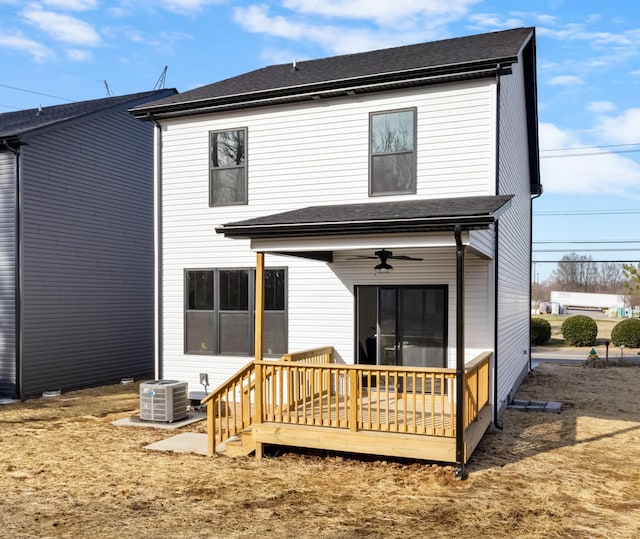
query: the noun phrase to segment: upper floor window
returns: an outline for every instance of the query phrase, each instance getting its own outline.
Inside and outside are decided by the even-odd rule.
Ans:
[[[247,204],[247,177],[246,150],[247,130],[243,128],[233,130],[210,132],[210,206],[215,206],[241,204]]]
[[[370,195],[412,194],[416,192],[416,109],[410,109],[380,113],[371,113],[370,118]]]

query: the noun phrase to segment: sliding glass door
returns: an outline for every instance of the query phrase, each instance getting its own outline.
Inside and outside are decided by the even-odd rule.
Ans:
[[[446,367],[447,331],[447,286],[413,286],[365,286],[357,287],[357,312],[358,362],[366,364],[390,365],[419,367]]]

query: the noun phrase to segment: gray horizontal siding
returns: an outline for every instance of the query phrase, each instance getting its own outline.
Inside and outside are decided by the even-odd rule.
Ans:
[[[16,325],[15,292],[16,238],[16,158],[12,152],[0,152],[0,395],[14,396],[16,389]]]
[[[153,372],[153,137],[151,125],[134,119],[123,111],[97,116],[33,138],[23,151],[23,330],[22,395],[30,395],[49,389],[79,387],[117,381],[121,378],[146,376]]]

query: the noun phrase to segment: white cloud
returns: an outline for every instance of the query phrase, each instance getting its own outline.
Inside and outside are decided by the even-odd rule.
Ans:
[[[91,25],[81,20],[71,16],[43,10],[41,7],[35,4],[31,4],[22,11],[22,16],[32,25],[47,33],[54,39],[66,43],[75,45],[96,46],[100,44],[101,40],[99,35]]]
[[[53,52],[42,44],[25,37],[21,33],[16,33],[12,35],[0,33],[0,46],[4,48],[28,53],[37,61],[42,61],[54,55]]]
[[[539,130],[541,153],[541,180],[546,193],[570,194],[617,195],[640,200],[640,164],[622,155],[609,152],[604,149],[590,148],[572,151],[561,150],[552,152],[543,150],[553,150],[584,147],[578,136],[570,131],[565,131],[550,123],[539,123]]]
[[[597,114],[601,114],[613,111],[615,108],[615,104],[611,102],[607,101],[595,101],[597,102],[592,102],[587,105],[587,109],[591,112],[593,112]]]
[[[82,11],[91,10],[97,8],[98,4],[97,0],[42,0],[42,4],[46,5],[48,7],[70,11]]]
[[[551,85],[572,86],[583,84],[583,80],[579,77],[571,75],[561,75],[552,77],[546,82]]]
[[[607,143],[619,143],[623,144],[632,143],[637,143],[640,139],[640,108],[633,108],[627,110],[619,116],[602,118],[596,128],[596,131],[603,141]]]
[[[506,18],[499,14],[491,13],[478,13],[470,15],[469,20],[473,23],[469,26],[480,31],[506,29],[525,26],[523,20],[519,18]]]
[[[336,54],[341,54],[382,48],[398,44],[398,36],[394,33],[373,32],[356,28],[348,30],[338,26],[324,26],[292,21],[283,16],[269,16],[268,6],[251,6],[247,8],[237,8],[235,12],[235,20],[250,32],[260,33],[296,41],[309,41],[320,45]],[[414,36],[410,33],[405,33],[402,37],[411,41]]]
[[[162,3],[162,7],[166,10],[181,14],[191,14],[199,12],[208,5],[217,4],[221,3],[221,0],[167,0]]]
[[[90,51],[85,50],[81,49],[71,48],[66,51],[68,59],[74,61],[80,62],[84,62],[92,59],[93,57]]]
[[[285,0],[281,3],[284,7],[301,14],[375,21],[378,24],[394,24],[399,21],[419,18],[437,18],[441,20],[455,20],[460,18],[468,12],[471,6],[479,2],[481,0],[431,0],[427,2],[423,0],[353,0],[346,2],[342,0]]]

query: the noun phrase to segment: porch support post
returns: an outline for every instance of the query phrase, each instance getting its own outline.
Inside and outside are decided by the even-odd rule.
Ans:
[[[255,361],[263,361],[263,342],[264,298],[264,252],[258,252],[256,256],[256,273],[255,296],[255,323],[254,346]],[[261,423],[263,411],[262,408],[262,386],[263,382],[262,377],[262,365],[256,365],[255,390],[254,396],[255,400],[255,414],[254,423]],[[263,444],[260,442],[256,442],[255,456],[258,460],[262,459],[263,453]]]
[[[461,228],[459,224],[455,226],[456,256],[456,419],[455,423],[456,429],[456,458],[455,475],[457,479],[465,479],[464,429],[465,389],[464,379],[465,359],[464,308],[464,281],[465,249],[461,237]]]
[[[263,361],[263,342],[264,298],[264,252],[258,252],[256,256],[256,272],[255,295],[255,334],[254,345],[255,361]]]

